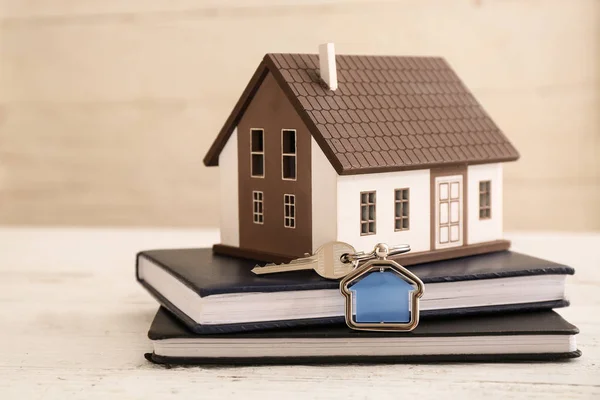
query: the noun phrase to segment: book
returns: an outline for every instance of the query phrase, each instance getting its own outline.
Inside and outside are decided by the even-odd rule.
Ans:
[[[248,363],[257,364],[276,363],[295,364],[299,363],[380,362],[404,362],[550,360],[579,357],[582,353],[577,349],[576,340],[577,328],[553,311],[526,312],[501,315],[465,316],[451,319],[425,320],[412,332],[373,332],[352,330],[342,324],[289,328],[239,333],[204,335],[195,334],[164,308],[159,308],[148,334],[153,346],[153,353],[145,355],[147,359],[156,363],[177,364],[241,364]]]
[[[161,304],[172,312],[194,332],[204,334],[248,331],[262,329],[339,323],[344,321],[344,299],[339,290],[339,282],[322,278],[313,271],[298,271],[257,276],[251,270],[255,264],[252,260],[216,255],[209,249],[144,250],[137,255],[136,274],[138,280]],[[483,313],[557,308],[568,305],[565,295],[565,280],[567,275],[574,273],[574,268],[509,251],[500,252],[416,265],[408,267],[425,283],[425,292],[420,302],[421,319],[439,316],[453,316]]]

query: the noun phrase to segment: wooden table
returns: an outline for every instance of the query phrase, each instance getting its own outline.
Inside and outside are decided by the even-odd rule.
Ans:
[[[572,306],[559,312],[582,330],[577,339],[583,358],[556,363],[384,365],[208,367],[179,367],[170,369],[147,362],[142,355],[152,349],[146,333],[157,307],[155,302],[134,280],[134,255],[139,249],[206,246],[218,240],[216,231],[185,231],[49,229],[22,229],[4,228],[0,233],[0,399],[113,399],[226,398],[249,399],[375,398],[379,399],[520,398],[600,398],[600,235],[534,234],[506,235],[513,240],[513,249],[574,266],[578,273],[567,282]]]

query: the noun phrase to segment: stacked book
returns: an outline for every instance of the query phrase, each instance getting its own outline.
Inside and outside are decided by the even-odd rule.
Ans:
[[[373,362],[549,360],[580,357],[575,339],[578,329],[551,309],[569,306],[565,296],[565,279],[575,272],[571,267],[509,251],[503,251],[415,265],[408,268],[424,282],[425,291],[420,303],[420,324],[411,332],[375,332],[352,330],[344,322],[345,303],[337,281],[322,278],[313,271],[298,271],[256,276],[252,271],[256,261],[214,254],[211,249],[145,250],[137,255],[136,272],[137,280],[161,304],[148,333],[154,351],[146,357],[153,362],[175,364],[241,363]]]

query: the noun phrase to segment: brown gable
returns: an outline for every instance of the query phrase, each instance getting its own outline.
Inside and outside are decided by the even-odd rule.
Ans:
[[[356,174],[428,168],[452,164],[475,164],[517,160],[519,154],[443,59],[430,57],[362,56],[337,55],[338,88],[335,92],[324,87],[318,75],[318,56],[303,54],[267,54],[204,160],[206,165],[218,165],[218,155],[258,86],[269,69],[292,103],[331,163],[339,174]]]
[[[245,110],[267,74],[268,70],[264,62],[261,62],[235,106],[233,110],[205,156],[203,161],[206,166],[218,166],[218,158],[225,145],[242,116]]]

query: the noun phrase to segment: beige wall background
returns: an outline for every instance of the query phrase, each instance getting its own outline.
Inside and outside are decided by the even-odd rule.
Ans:
[[[316,1],[254,0],[237,2],[181,0],[0,0],[0,224],[23,225],[90,225],[217,226],[218,170],[203,167],[203,156],[265,52],[316,52],[318,43],[335,41],[338,53],[444,55],[520,151],[523,159],[505,167],[505,229],[600,230],[600,0],[496,0]]]

